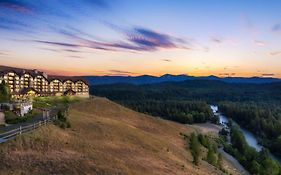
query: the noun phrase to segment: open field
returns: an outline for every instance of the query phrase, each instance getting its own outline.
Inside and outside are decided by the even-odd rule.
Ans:
[[[180,124],[138,113],[123,107],[103,98],[96,98],[72,104],[70,111],[69,119],[71,123],[71,128],[64,130],[52,125],[45,126],[31,133],[21,135],[14,140],[8,141],[0,146],[0,163],[1,165],[0,174],[87,174],[170,174],[220,174],[222,173],[204,161],[201,161],[200,166],[194,166],[192,162],[192,157],[180,133],[189,134],[195,130]]]
[[[201,123],[197,124],[189,125],[189,126],[194,128],[205,134],[211,134],[218,135],[219,131],[223,128],[222,127],[215,124],[209,123]]]

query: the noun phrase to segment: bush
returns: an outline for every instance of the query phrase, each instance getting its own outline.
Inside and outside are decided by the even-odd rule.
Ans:
[[[215,116],[211,117],[210,121],[212,122],[210,123],[219,124],[220,122],[220,120],[218,115],[213,115]]]
[[[209,140],[207,136],[202,134],[199,134],[198,137],[199,142],[206,148],[209,148],[210,146]]]
[[[14,112],[10,111],[6,111],[4,112],[5,116],[5,119],[6,123],[11,124],[15,124],[24,122],[28,119],[25,117],[21,117],[17,116]]]
[[[68,121],[66,115],[64,111],[64,113],[60,110],[59,109],[57,116],[58,117],[56,121],[55,119],[55,125],[59,126],[59,127],[64,129],[66,128],[70,128],[71,126],[70,122]]]
[[[10,124],[14,124],[26,122],[28,119],[32,118],[37,115],[41,113],[39,111],[34,109],[35,110],[32,110],[24,116],[22,117],[17,115],[12,111],[6,111],[4,112],[5,116],[6,123]]]

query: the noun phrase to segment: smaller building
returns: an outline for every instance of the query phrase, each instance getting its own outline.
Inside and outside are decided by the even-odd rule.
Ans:
[[[4,111],[6,110],[13,111],[19,116],[23,116],[28,113],[32,110],[33,110],[33,106],[32,101],[15,101],[17,102],[5,103],[0,103],[0,111]]]
[[[19,116],[23,116],[28,113],[33,109],[33,105],[31,101],[27,101],[23,102],[16,102],[12,105],[14,105],[14,111],[16,111]]]

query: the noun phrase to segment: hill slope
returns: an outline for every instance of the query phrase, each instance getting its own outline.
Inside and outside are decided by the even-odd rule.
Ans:
[[[71,105],[69,118],[72,125],[70,129],[63,130],[53,125],[45,126],[31,133],[21,135],[15,139],[5,143],[0,146],[0,174],[106,174],[200,174],[220,174],[220,172],[202,160],[199,167],[192,165],[192,158],[189,151],[186,151],[184,141],[179,134],[181,132],[189,135],[194,130],[183,125],[138,113],[123,107],[103,98],[94,98]]]

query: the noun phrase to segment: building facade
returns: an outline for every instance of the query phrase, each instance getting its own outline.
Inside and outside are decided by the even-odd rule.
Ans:
[[[80,78],[76,77],[62,76],[50,76],[43,72],[36,70],[30,70],[11,67],[4,66],[0,66],[0,82],[5,81],[8,85],[10,87],[10,91],[13,98],[18,98],[32,96],[53,96],[72,95],[82,97],[89,97],[89,87],[88,83],[84,80]]]

